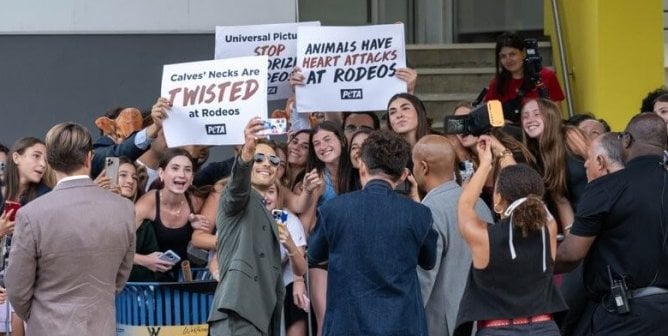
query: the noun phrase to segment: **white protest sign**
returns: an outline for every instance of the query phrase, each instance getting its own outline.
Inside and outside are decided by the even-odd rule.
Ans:
[[[267,56],[257,56],[198,62],[164,65],[161,95],[170,100],[172,107],[166,120],[162,123],[168,147],[196,144],[203,145],[225,145],[242,144],[244,140],[243,131],[248,121],[255,116],[266,118],[267,104],[266,94],[267,86]]]
[[[385,110],[389,99],[396,93],[408,91],[406,83],[396,77],[396,70],[405,67],[405,49],[403,24],[352,27],[298,27],[297,66],[301,67],[305,80],[305,85],[297,86],[296,91],[297,108],[298,112],[360,111]]]
[[[259,56],[264,55],[268,56],[268,100],[279,100],[288,98],[293,94],[289,82],[290,75],[297,61],[296,53],[297,49],[297,30],[299,26],[319,26],[320,22],[310,22],[240,26],[216,26],[215,49],[215,59],[219,59],[246,56]]]

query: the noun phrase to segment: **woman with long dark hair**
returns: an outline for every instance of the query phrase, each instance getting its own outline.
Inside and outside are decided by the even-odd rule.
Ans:
[[[13,202],[18,206],[24,206],[31,201],[38,197],[43,195],[51,190],[51,187],[47,185],[45,180],[48,173],[48,166],[46,160],[46,147],[42,140],[32,137],[27,137],[19,139],[15,142],[10,151],[7,160],[5,170],[5,193],[4,198],[5,202]],[[9,212],[3,208],[3,214],[0,220],[5,235],[12,235],[14,222],[9,220]],[[12,335],[23,335],[23,321],[16,315],[12,311]],[[7,239],[2,239],[8,249],[11,244],[11,241],[8,236]],[[8,255],[1,256],[7,261]],[[15,215],[16,209],[10,215]]]
[[[412,148],[419,139],[426,135],[431,133],[431,127],[427,116],[427,112],[423,103],[418,97],[408,93],[398,93],[391,97],[388,102],[387,111],[387,128],[403,137],[408,142]]]
[[[135,259],[135,263],[145,266],[152,270],[160,272],[167,272],[170,268],[159,262],[159,252],[173,251],[180,257],[181,261],[188,260],[187,247],[194,229],[208,230],[209,222],[205,217],[199,214],[203,199],[192,193],[191,188],[193,177],[193,159],[186,150],[179,148],[171,148],[166,151],[160,160],[159,169],[160,188],[148,192],[139,199],[135,205],[136,213],[136,220],[139,230],[144,225],[150,225],[155,233],[160,251],[151,253],[146,260],[139,260]],[[177,279],[176,273],[168,274],[164,278],[158,273],[159,277],[172,282]]]
[[[537,78],[541,81],[539,87],[532,79],[532,73],[536,70],[525,63],[525,41],[516,33],[507,32],[498,36],[495,51],[495,65],[496,69],[495,76],[490,82],[485,101],[494,100],[500,100],[504,105],[504,114],[507,119],[517,123],[520,119],[520,110],[525,99],[541,97],[542,93],[547,95],[542,98],[548,98],[554,101],[559,102],[563,100],[564,96],[554,71],[545,67],[541,68]]]

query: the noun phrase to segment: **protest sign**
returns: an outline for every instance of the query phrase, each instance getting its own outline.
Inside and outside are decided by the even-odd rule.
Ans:
[[[161,95],[170,100],[172,107],[163,125],[166,140],[169,147],[195,144],[204,145],[224,145],[241,144],[245,141],[243,131],[248,121],[255,116],[266,118],[267,104],[266,94],[267,86],[267,56],[258,56],[166,65],[164,65]]]
[[[298,112],[331,111],[357,111],[384,110],[391,95],[408,90],[406,83],[396,77],[396,70],[405,67],[405,50],[403,24],[350,27],[298,27],[297,66],[301,67],[306,83],[296,87],[297,108]]]
[[[297,30],[298,26],[319,26],[320,22],[310,22],[241,26],[216,26],[215,51],[215,59],[246,56],[259,56],[264,55],[268,56],[268,101],[285,99],[292,95],[292,90],[289,83],[290,74],[296,64]]]

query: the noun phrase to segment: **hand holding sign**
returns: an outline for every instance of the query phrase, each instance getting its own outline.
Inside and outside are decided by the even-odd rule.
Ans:
[[[297,107],[298,112],[335,111],[364,111],[385,109],[388,99],[395,94],[407,91],[406,82],[410,83],[415,79],[414,72],[405,69],[405,52],[403,24],[349,27],[316,27],[302,26],[298,27],[297,64],[301,68],[304,84],[296,87]],[[295,84],[299,83],[299,76],[293,75],[290,80]]]
[[[244,142],[243,126],[251,117],[263,115],[267,108],[267,56],[257,56],[167,65],[164,66],[163,75],[162,94],[167,100],[161,99],[153,106],[158,118],[164,118],[168,109],[170,118],[164,119],[165,138],[169,147],[188,145],[229,145],[240,144]]]

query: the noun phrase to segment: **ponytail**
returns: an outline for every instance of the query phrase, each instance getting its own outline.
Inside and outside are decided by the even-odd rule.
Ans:
[[[538,231],[546,225],[548,215],[541,198],[533,194],[526,196],[526,200],[519,205],[512,213],[512,222],[514,227],[520,230],[523,237],[525,237],[531,232]]]

